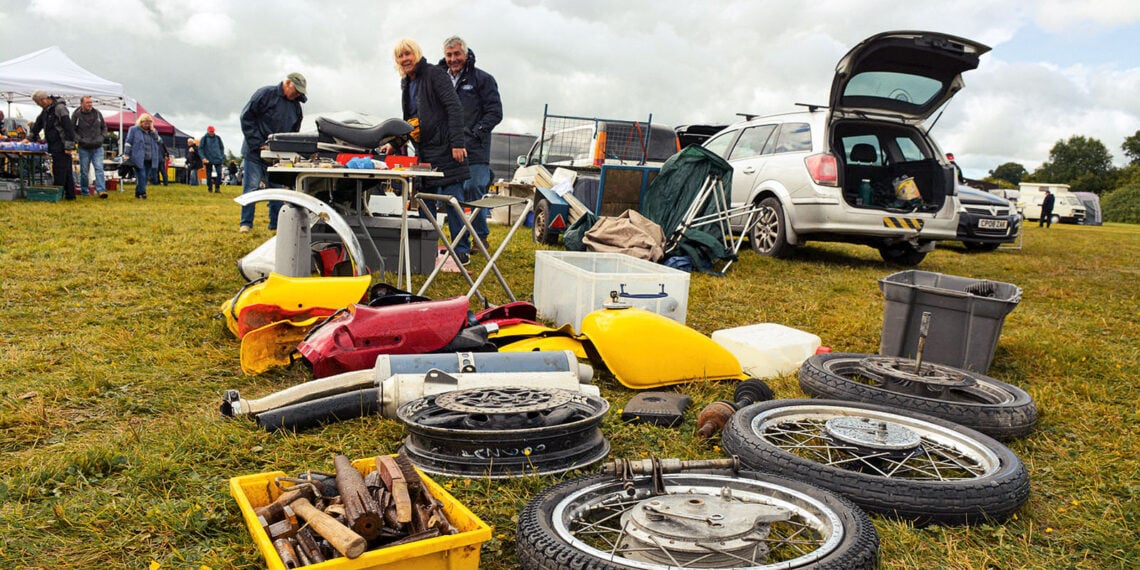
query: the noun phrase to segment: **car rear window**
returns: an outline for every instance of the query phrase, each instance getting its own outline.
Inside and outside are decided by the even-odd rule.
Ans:
[[[704,145],[705,148],[723,158],[727,158],[728,150],[739,133],[739,131],[734,130],[719,134],[709,139]]]
[[[844,98],[851,97],[865,97],[901,101],[920,106],[924,105],[936,97],[942,88],[942,82],[926,77],[893,72],[877,71],[859,73],[847,83],[843,94]]]
[[[781,125],[776,140],[774,152],[777,153],[806,151],[810,151],[812,147],[810,125],[807,123],[786,123]]]

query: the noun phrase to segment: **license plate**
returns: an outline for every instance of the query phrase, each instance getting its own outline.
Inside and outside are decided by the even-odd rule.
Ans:
[[[999,219],[980,219],[977,226],[982,229],[1005,230],[1008,226],[1008,221]]]

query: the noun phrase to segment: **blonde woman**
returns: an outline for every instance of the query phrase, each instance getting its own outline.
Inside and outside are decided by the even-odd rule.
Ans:
[[[132,164],[136,170],[136,183],[135,198],[140,199],[147,199],[147,184],[149,177],[164,162],[163,146],[154,127],[154,119],[150,114],[144,113],[138,117],[135,125],[130,128],[126,137],[124,146],[125,162]]]

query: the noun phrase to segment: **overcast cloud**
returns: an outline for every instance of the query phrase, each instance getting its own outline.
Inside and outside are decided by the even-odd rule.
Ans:
[[[499,131],[537,133],[545,103],[556,114],[642,119],[668,125],[732,122],[737,112],[770,113],[792,110],[795,102],[826,104],[834,65],[847,50],[871,34],[894,29],[928,29],[967,37],[994,47],[977,70],[965,75],[967,87],[949,106],[933,131],[945,150],[954,152],[970,177],[1012,160],[1035,169],[1056,141],[1078,134],[1099,139],[1122,165],[1121,142],[1140,128],[1140,58],[1134,44],[1140,30],[1140,3],[1128,0],[1096,2],[1053,0],[1015,2],[963,0],[938,6],[902,0],[732,1],[651,0],[550,2],[538,0],[429,1],[425,2],[156,0],[0,0],[0,61],[56,44],[89,71],[123,84],[129,94],[195,137],[214,124],[230,149],[240,148],[239,112],[255,88],[280,81],[289,71],[302,71],[310,82],[305,129],[321,114],[353,110],[381,118],[400,115],[398,79],[390,52],[400,37],[416,38],[432,63],[442,55],[441,40],[455,34],[467,40],[479,63],[499,81],[506,117]]]

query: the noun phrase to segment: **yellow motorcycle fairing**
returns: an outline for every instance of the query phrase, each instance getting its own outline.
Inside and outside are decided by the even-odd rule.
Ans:
[[[292,363],[291,356],[299,344],[313,327],[323,321],[325,317],[315,317],[298,322],[286,321],[278,321],[251,331],[241,338],[240,363],[243,372],[248,375],[258,375],[275,366],[286,366]]]
[[[746,378],[736,357],[710,338],[685,325],[640,308],[599,309],[586,315],[581,326],[582,332],[605,365],[621,384],[631,389],[647,389],[697,381],[709,381]]]
[[[577,358],[588,359],[588,355],[582,344],[582,340],[574,334],[573,328],[568,324],[556,329],[539,324],[522,322],[503,326],[496,332],[487,336],[497,345],[500,352],[556,351],[567,350],[573,351]]]
[[[239,339],[251,331],[281,320],[301,321],[316,316],[326,316],[335,311],[362,301],[373,279],[370,274],[351,277],[291,277],[272,273],[263,281],[253,283],[245,287],[233,298],[223,303],[222,308],[229,330]]]

